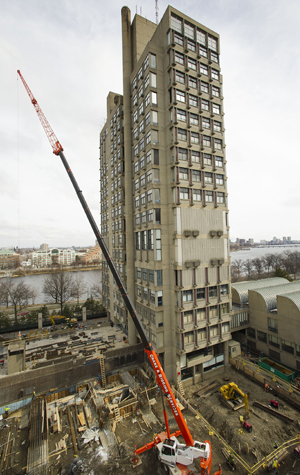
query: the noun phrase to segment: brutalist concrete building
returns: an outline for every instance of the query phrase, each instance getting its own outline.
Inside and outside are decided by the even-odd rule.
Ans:
[[[107,121],[100,134],[101,230],[109,249],[151,341],[159,355],[168,378],[173,381],[193,378],[194,382],[201,381],[223,366],[228,353],[228,341],[230,337],[230,300],[228,218],[222,78],[220,67],[220,46],[218,34],[182,13],[169,6],[158,25],[138,15],[131,21],[130,10],[124,6],[122,10],[123,94],[109,92],[107,99]],[[113,321],[127,328],[129,344],[135,344],[138,337],[108,268],[103,264],[103,288],[104,302]]]

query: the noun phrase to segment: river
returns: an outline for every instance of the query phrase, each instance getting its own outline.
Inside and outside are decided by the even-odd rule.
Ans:
[[[296,244],[292,245],[282,245],[272,246],[260,247],[248,248],[244,250],[234,251],[230,252],[231,258],[231,263],[236,260],[242,259],[240,260],[245,261],[248,259],[260,258],[268,254],[279,254],[285,251],[296,251],[300,252],[300,244]]]
[[[83,300],[91,296],[91,289],[93,285],[97,285],[101,284],[102,280],[101,270],[90,270],[88,271],[84,271],[72,272],[72,276],[76,279],[76,275],[82,275],[83,279],[84,292],[81,298]],[[17,280],[22,279],[26,285],[28,285],[36,290],[38,294],[35,300],[35,304],[42,304],[46,302],[46,299],[43,292],[44,279],[52,274],[40,274],[38,275],[30,275],[23,277],[14,277],[14,281]],[[5,280],[5,278],[2,279]]]

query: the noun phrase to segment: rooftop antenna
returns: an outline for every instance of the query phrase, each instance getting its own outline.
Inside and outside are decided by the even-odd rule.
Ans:
[[[158,9],[159,11],[158,4],[158,0],[155,0],[155,10],[156,22],[157,26],[159,22],[158,19]]]

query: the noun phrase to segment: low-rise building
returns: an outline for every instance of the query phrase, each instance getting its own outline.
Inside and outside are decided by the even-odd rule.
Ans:
[[[11,269],[18,268],[20,265],[20,255],[15,252],[14,249],[0,249],[0,269]]]
[[[272,278],[255,281],[240,282],[232,284],[232,290],[233,312],[231,324],[232,337],[242,342],[241,334],[245,336],[244,340],[249,350],[256,354],[264,353],[279,362],[292,368],[300,370],[300,281],[290,282],[283,278]],[[242,315],[241,320],[236,316]]]
[[[45,267],[53,265],[71,265],[75,260],[75,249],[68,249],[48,248],[50,249],[43,250],[41,249],[30,254],[31,260],[33,266],[40,267]]]

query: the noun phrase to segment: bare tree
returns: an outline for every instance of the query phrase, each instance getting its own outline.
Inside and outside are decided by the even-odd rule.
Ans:
[[[43,292],[46,297],[47,298],[56,303],[60,304],[61,312],[63,311],[63,307],[65,303],[69,300],[72,295],[73,283],[73,278],[70,272],[60,270],[59,272],[51,274],[47,277],[44,280]]]
[[[1,282],[0,286],[0,290],[1,300],[5,302],[7,306],[12,305],[14,308],[15,320],[15,324],[19,323],[18,322],[18,312],[21,312],[21,310],[28,306],[28,302],[31,297],[31,294],[33,290],[30,286],[26,285],[22,279],[8,278]]]
[[[102,295],[103,297],[102,290],[102,285],[101,283],[99,284],[93,284],[93,286],[91,288],[91,296],[96,298],[100,300],[102,300]]]
[[[262,258],[257,257],[252,260],[253,267],[255,268],[256,272],[259,277],[262,275],[264,268],[264,262]]]
[[[237,259],[232,262],[232,267],[237,277],[238,278],[239,278],[242,272],[243,268],[243,263],[242,259]]]
[[[84,282],[84,278],[82,274],[76,273],[74,278],[73,279],[72,297],[74,297],[77,299],[77,303],[79,303],[80,298],[84,293],[86,290],[86,286]]]
[[[252,274],[252,266],[253,268],[252,260],[250,259],[246,259],[248,260],[244,261],[243,265],[243,269],[244,269],[247,275],[247,276],[249,280]]]
[[[264,267],[267,271],[268,276],[270,273],[270,269],[272,269],[273,265],[273,255],[271,254],[266,254],[266,255],[262,257],[264,263]]]
[[[29,297],[32,301],[33,306],[35,303],[35,299],[38,297],[39,293],[36,288],[32,288],[30,293],[30,297]]]

